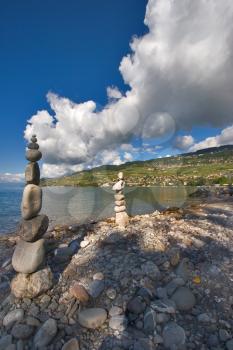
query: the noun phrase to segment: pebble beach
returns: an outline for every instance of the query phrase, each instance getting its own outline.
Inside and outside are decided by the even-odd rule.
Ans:
[[[148,349],[224,349],[233,350],[232,288],[233,284],[232,255],[233,201],[229,196],[222,196],[213,200],[203,199],[203,204],[197,205],[184,209],[169,209],[165,211],[131,217],[126,229],[119,230],[113,218],[84,225],[56,226],[48,230],[44,235],[46,254],[45,270],[49,268],[52,272],[53,286],[45,292],[37,280],[26,280],[27,285],[34,284],[23,297],[15,297],[11,292],[10,285],[16,274],[10,261],[16,244],[19,239],[18,235],[7,235],[0,237],[1,261],[0,278],[0,318],[1,328],[0,349],[38,349],[59,350],[76,349],[89,350],[112,349],[116,350],[131,349],[135,350]],[[25,274],[18,274],[20,281],[18,281],[16,295],[24,281]]]

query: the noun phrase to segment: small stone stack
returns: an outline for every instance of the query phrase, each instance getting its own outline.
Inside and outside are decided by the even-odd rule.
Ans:
[[[19,232],[20,239],[16,246],[12,259],[12,266],[19,274],[12,280],[11,287],[13,294],[17,297],[34,297],[49,289],[52,285],[52,271],[48,268],[43,268],[45,260],[45,249],[44,245],[45,241],[41,238],[47,230],[49,224],[49,220],[47,216],[42,214],[38,215],[42,206],[42,191],[39,186],[40,180],[40,170],[37,161],[39,161],[42,157],[37,140],[36,135],[32,135],[31,142],[27,145],[26,158],[29,162],[25,171],[25,175],[26,185],[24,189],[21,206],[22,219]]]
[[[123,191],[125,184],[123,172],[119,172],[118,175],[118,180],[112,189],[116,192],[115,195],[115,208],[114,208],[116,215],[116,223],[119,227],[124,228],[128,225],[129,222],[129,218],[127,213],[126,210],[125,195],[124,197]]]

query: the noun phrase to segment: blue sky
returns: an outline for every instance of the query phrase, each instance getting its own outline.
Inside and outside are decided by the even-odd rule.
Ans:
[[[226,143],[233,143],[232,113],[232,99],[229,93],[232,89],[232,65],[229,59],[232,45],[225,38],[232,37],[232,5],[230,0],[220,10],[217,0],[207,4],[204,0],[197,0],[195,8],[190,1],[170,4],[169,0],[120,0],[116,1],[108,0],[93,1],[83,0],[13,1],[0,1],[0,78],[1,114],[0,145],[1,151],[0,173],[23,173],[26,162],[24,156],[25,145],[24,132],[29,118],[35,116],[26,130],[26,138],[36,131],[45,156],[44,175],[58,175],[84,167],[108,163],[116,164],[125,160],[153,158]],[[222,17],[220,12],[228,9],[227,16]],[[115,110],[123,107],[119,116]],[[112,90],[106,95],[108,86]],[[83,118],[80,108],[85,111]],[[211,16],[205,17],[211,10]],[[94,101],[87,105],[85,101]]]
[[[78,0],[59,1],[55,0],[41,1],[11,1],[0,1],[0,76],[1,118],[0,141],[1,155],[0,172],[22,172],[25,164],[24,152],[25,146],[23,135],[27,120],[40,109],[48,108],[46,97],[47,91],[53,91],[63,96],[68,96],[75,101],[84,101],[88,99],[93,99],[102,105],[106,103],[106,86],[111,85],[117,85],[122,89],[126,89],[118,69],[120,60],[129,50],[129,43],[134,32],[140,35],[147,30],[143,23],[145,13],[146,1],[142,0],[113,1],[105,0],[98,1]]]

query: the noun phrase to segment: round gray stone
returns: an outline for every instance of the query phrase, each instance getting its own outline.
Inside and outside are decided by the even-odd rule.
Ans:
[[[171,298],[176,304],[178,310],[183,311],[187,311],[193,308],[196,302],[195,297],[191,290],[186,287],[179,287],[172,296]]]
[[[27,147],[29,149],[34,150],[38,150],[39,149],[39,145],[35,142],[32,142],[28,144]]]
[[[45,254],[44,243],[44,239],[42,239],[32,243],[26,242],[22,240],[19,241],[15,249],[12,259],[12,265],[15,270],[15,271],[20,272],[25,274],[32,273],[38,270],[39,266],[44,262]]]
[[[106,320],[107,318],[107,313],[105,309],[99,308],[90,308],[80,311],[78,314],[78,321],[82,327],[93,329],[100,327]]]
[[[33,333],[33,327],[29,326],[25,324],[15,324],[12,329],[11,332],[14,338],[19,339],[26,339],[30,337]]]
[[[164,328],[162,336],[163,336],[163,340],[165,348],[169,349],[173,349],[174,346],[179,349],[180,348],[185,344],[186,338],[184,329],[178,325],[174,322],[169,322]]]
[[[26,159],[32,162],[34,162],[39,161],[42,157],[42,153],[38,150],[32,149],[28,149],[26,152]]]

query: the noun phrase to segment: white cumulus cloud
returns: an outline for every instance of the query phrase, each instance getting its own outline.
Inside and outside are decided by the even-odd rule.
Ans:
[[[190,148],[190,151],[195,151],[200,150],[206,148],[223,146],[224,145],[233,144],[233,125],[222,130],[220,134],[213,137],[209,137],[202,141],[198,143],[197,143]]]
[[[116,154],[110,157],[109,152],[118,152],[122,144],[130,144],[133,137],[142,138],[145,143],[147,139],[158,138],[163,142],[171,140],[175,132],[181,130],[190,131],[194,125],[209,125],[222,127],[233,122],[233,101],[232,97],[233,81],[233,2],[229,0],[194,0],[149,0],[146,8],[145,23],[148,28],[148,33],[140,37],[134,37],[130,45],[132,51],[122,59],[119,69],[125,82],[129,88],[124,95],[115,87],[108,87],[107,92],[110,99],[108,104],[100,111],[96,111],[96,103],[90,100],[84,103],[73,102],[67,98],[60,97],[55,94],[49,93],[47,98],[54,115],[44,111],[37,112],[29,121],[25,131],[25,136],[28,140],[32,134],[36,132],[44,157],[44,167],[49,173],[49,168],[59,173],[63,171],[72,171],[74,166],[91,166],[99,162],[107,161],[117,163],[124,161],[124,157]]]

